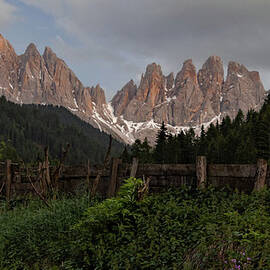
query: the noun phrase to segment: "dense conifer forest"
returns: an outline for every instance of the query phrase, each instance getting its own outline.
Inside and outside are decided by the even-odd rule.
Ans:
[[[75,164],[87,162],[88,158],[92,163],[98,163],[102,162],[109,143],[109,136],[81,120],[66,109],[62,107],[55,107],[51,105],[44,106],[40,105],[20,105],[9,102],[4,97],[0,97],[0,136],[1,140],[0,149],[0,159],[4,159],[8,158],[14,161],[21,159],[26,162],[33,162],[43,158],[43,150],[45,146],[49,147],[50,160],[59,159],[63,149],[69,143],[71,147],[66,160],[66,164]],[[123,149],[123,145],[113,139],[112,150],[112,155],[119,155]]]
[[[207,131],[202,126],[200,136],[196,136],[192,128],[186,132],[182,132],[174,136],[168,133],[166,127],[163,123],[157,137],[155,147],[151,148],[146,139],[142,143],[139,139],[132,145],[131,154],[124,150],[123,157],[125,160],[129,160],[133,157],[138,157],[141,163],[153,162],[154,163],[194,163],[197,155],[205,155],[209,163],[255,163],[258,158],[270,159],[270,95],[268,95],[263,106],[259,112],[252,110],[248,112],[247,116],[243,115],[241,110],[233,121],[228,117],[224,118],[221,123],[211,124]]]
[[[240,110],[236,118],[232,120],[228,117],[224,118],[220,123],[212,124],[206,131],[202,125],[200,136],[197,136],[192,128],[185,132],[173,135],[168,132],[165,124],[163,123],[157,135],[155,147],[151,147],[146,139],[142,142],[138,140],[130,147],[124,148],[122,144],[114,140],[112,150],[113,155],[122,155],[124,162],[131,162],[132,157],[138,157],[141,163],[194,163],[197,155],[206,155],[209,163],[255,163],[258,158],[270,159],[270,94],[259,112],[250,110],[245,117]],[[109,140],[108,135],[94,128],[62,107],[34,105],[19,105],[9,102],[2,96],[0,102],[1,113],[0,118],[0,159],[23,160],[27,162],[34,162],[43,157],[43,147],[49,146],[51,160],[59,159],[62,150],[68,142],[71,146],[70,153],[67,158],[67,164],[76,164],[86,162],[89,158],[90,162],[102,163]]]

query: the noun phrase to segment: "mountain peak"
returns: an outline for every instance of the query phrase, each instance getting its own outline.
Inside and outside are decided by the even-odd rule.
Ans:
[[[36,56],[40,56],[40,54],[35,44],[34,43],[30,43],[27,48],[25,52],[25,55],[31,56],[30,55]]]
[[[260,80],[259,72],[251,72],[243,65],[234,61],[230,61],[228,65],[228,69],[227,76],[223,89],[223,100],[221,108],[221,113],[226,112],[226,114],[233,118],[235,117],[239,108],[246,114],[250,108],[256,109],[260,108],[264,100],[265,94],[265,90]],[[241,106],[238,105],[241,104]]]
[[[166,81],[166,89],[169,90],[173,88],[174,84],[174,73],[172,72],[167,76],[165,77]]]
[[[211,57],[210,55],[206,62],[222,62],[222,60],[220,56],[212,55]]]
[[[230,61],[228,65],[228,75],[233,74],[243,74],[248,73],[248,69],[243,65],[237,62],[231,61]]]
[[[130,88],[134,88],[134,85],[136,88],[136,85],[133,79],[132,79],[121,89]]]
[[[12,51],[13,54],[15,54],[15,52],[13,48],[9,42],[3,37],[4,36],[0,34],[0,52],[11,51]]]
[[[162,74],[160,73],[162,73],[161,68],[161,66],[155,63],[151,63],[153,64],[149,64],[146,69],[146,73],[145,75],[154,73],[154,72]]]
[[[137,87],[133,80],[130,80],[121,90],[116,93],[111,102],[112,106],[113,106],[114,112],[116,116],[120,116],[120,115],[124,114],[124,113],[130,102],[134,97],[135,96],[137,91]]]
[[[44,51],[43,56],[49,56],[56,55],[52,49],[50,47],[46,46]]]
[[[218,56],[210,56],[203,65],[199,71],[197,76],[198,80],[199,86],[204,96],[204,101],[202,110],[208,113],[202,117],[202,121],[206,122],[212,119],[220,113],[220,104],[222,87],[224,79],[224,71],[222,59]]]
[[[195,84],[197,84],[197,75],[196,68],[193,63],[192,60],[193,59],[189,59],[185,61],[184,62],[181,71],[178,73],[175,79],[175,84],[176,88],[181,87],[186,84],[187,81],[190,80]]]
[[[50,47],[46,46],[43,54],[43,58],[45,61],[47,66],[51,66],[49,65],[58,61],[58,58],[54,52]]]
[[[188,59],[183,62],[183,66],[186,66],[193,65],[193,60],[192,59]]]
[[[221,73],[222,73],[222,77],[224,74],[223,63],[221,57],[217,56],[210,56],[203,65],[202,69],[209,69],[213,71],[217,71]]]
[[[100,86],[100,84],[98,84],[94,87],[91,87],[90,90],[90,95],[92,99],[92,100],[97,106],[102,107],[102,105],[106,104],[106,100],[104,91]]]
[[[198,76],[198,80],[200,85],[202,88],[207,87],[212,84],[218,84],[221,88],[221,85],[224,79],[224,71],[222,59],[218,56],[210,56],[203,65],[201,70],[199,70]],[[213,86],[216,88],[216,85]]]

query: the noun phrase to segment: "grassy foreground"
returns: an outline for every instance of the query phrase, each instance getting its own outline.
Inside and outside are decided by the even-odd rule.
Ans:
[[[206,190],[193,190],[184,187],[179,190],[149,196],[138,202],[136,196],[136,189],[141,182],[130,178],[122,188],[118,197],[101,201],[89,201],[87,196],[72,198],[67,198],[51,202],[51,209],[44,207],[41,202],[33,201],[26,206],[18,207],[11,211],[0,208],[0,269],[140,269],[270,269],[270,191],[266,190],[249,195],[232,192],[220,191],[210,188]]]

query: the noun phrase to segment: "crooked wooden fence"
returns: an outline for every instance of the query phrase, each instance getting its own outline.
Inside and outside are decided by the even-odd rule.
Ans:
[[[150,190],[154,191],[158,191],[164,188],[174,187],[178,187],[182,185],[204,187],[210,184],[219,187],[229,186],[234,189],[236,188],[241,191],[250,192],[255,189],[257,190],[270,185],[270,173],[266,161],[262,160],[258,160],[257,164],[207,164],[206,157],[197,157],[196,164],[138,164],[138,160],[134,159],[132,164],[123,164],[120,159],[113,159],[111,163],[110,169],[103,170],[98,186],[97,192],[104,196],[110,197],[115,195],[123,181],[131,176],[145,179],[150,177]],[[39,168],[28,168],[27,170],[19,164],[13,163],[9,160],[4,163],[0,163],[0,197],[10,200],[17,197],[32,194],[34,193],[32,183],[37,189],[41,189],[41,184],[38,178]],[[75,193],[85,190],[88,184],[92,184],[101,168],[89,165],[73,167],[64,166],[61,171],[58,186],[58,191]],[[32,185],[29,180],[29,169],[31,172]],[[53,174],[54,169],[52,166],[49,171]]]

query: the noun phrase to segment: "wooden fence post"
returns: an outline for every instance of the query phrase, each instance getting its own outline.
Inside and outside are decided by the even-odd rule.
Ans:
[[[11,160],[6,160],[5,169],[6,185],[6,199],[9,204],[11,197],[11,186],[12,182],[11,171]]]
[[[196,159],[196,174],[197,178],[198,188],[204,188],[206,187],[207,175],[207,160],[205,156],[198,156]]]
[[[45,159],[44,163],[45,167],[45,176],[46,182],[48,186],[49,190],[50,189],[52,188],[50,176],[49,161],[49,150],[47,146],[45,148]]]
[[[130,177],[136,177],[137,170],[138,168],[138,164],[139,160],[138,159],[134,157],[133,160],[132,166],[131,170]]]
[[[117,181],[118,177],[117,178],[119,164],[121,163],[121,159],[115,158],[113,160],[112,168],[112,172],[111,177],[107,194],[107,197],[110,198],[114,196],[115,196],[116,190]]]
[[[86,183],[87,187],[86,188],[88,193],[90,190],[90,162],[88,158],[87,163],[87,170]]]
[[[257,191],[262,190],[266,183],[267,169],[267,161],[263,159],[258,159],[257,162],[257,168],[256,172],[255,181],[254,190]]]

